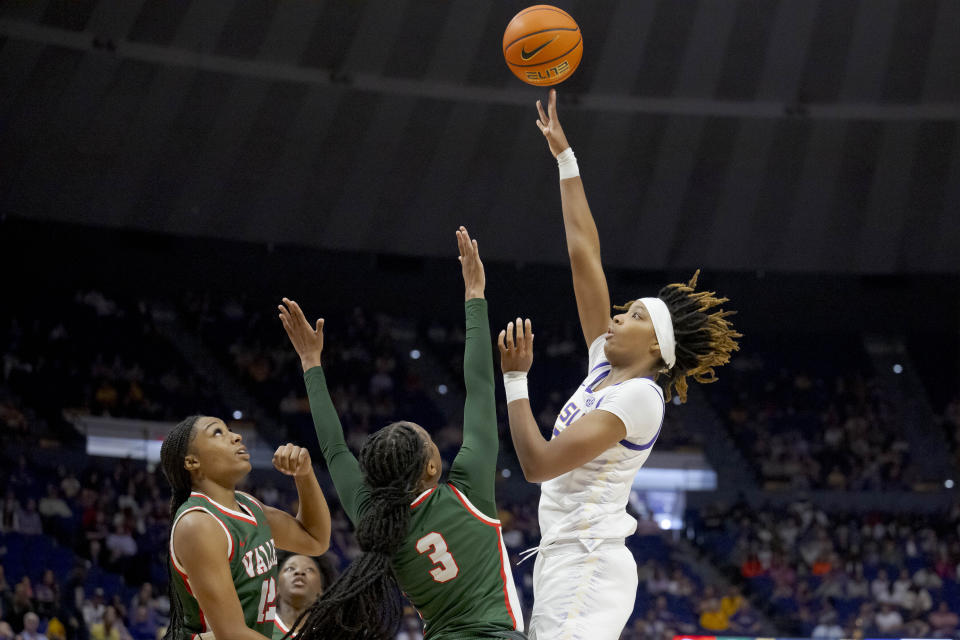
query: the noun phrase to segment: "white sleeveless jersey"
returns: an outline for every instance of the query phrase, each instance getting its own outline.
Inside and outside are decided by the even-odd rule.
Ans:
[[[635,533],[637,521],[625,512],[635,474],[647,459],[661,429],[665,408],[663,392],[656,383],[646,378],[635,378],[594,391],[594,387],[610,374],[611,367],[604,354],[605,336],[600,336],[590,345],[587,377],[570,398],[556,420],[552,437],[556,437],[567,428],[575,429],[579,418],[597,409],[617,415],[626,427],[626,438],[582,466],[542,484],[539,508],[539,521],[541,532],[541,548],[557,540],[590,539],[598,540],[625,537]]]

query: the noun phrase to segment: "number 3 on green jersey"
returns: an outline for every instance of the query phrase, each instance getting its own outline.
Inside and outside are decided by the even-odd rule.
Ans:
[[[417,541],[416,546],[417,550],[420,554],[429,553],[429,558],[436,566],[429,573],[437,583],[444,583],[456,578],[459,573],[459,568],[448,550],[447,544],[442,535],[436,532],[431,532]]]

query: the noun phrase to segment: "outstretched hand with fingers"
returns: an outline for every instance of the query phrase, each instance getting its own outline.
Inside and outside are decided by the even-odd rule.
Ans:
[[[536,103],[539,115],[537,125],[541,132],[547,140],[551,152],[555,158],[570,146],[566,138],[558,119],[556,106],[557,102],[557,94],[555,89],[550,89],[547,111],[545,112],[540,99]]]
[[[532,366],[533,358],[533,338],[532,325],[530,319],[523,321],[518,317],[515,322],[508,323],[506,330],[502,330],[498,337],[498,344],[501,357],[501,369],[503,373],[514,371],[528,372]]]
[[[460,226],[456,233],[459,251],[459,260],[461,264],[465,288],[465,300],[484,297],[485,281],[484,268],[479,256],[477,240],[471,238],[465,226]]]
[[[323,331],[324,319],[320,318],[316,322],[315,328],[310,325],[299,305],[294,301],[283,297],[282,304],[278,305],[279,317],[287,334],[289,339],[301,360],[302,367],[305,372],[309,369],[321,365],[321,357],[323,346]]]

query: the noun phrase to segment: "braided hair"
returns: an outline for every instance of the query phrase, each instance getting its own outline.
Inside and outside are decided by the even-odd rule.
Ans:
[[[665,371],[657,379],[668,402],[674,390],[682,402],[686,402],[689,376],[701,383],[711,383],[716,381],[715,368],[729,362],[731,353],[739,349],[736,339],[742,337],[726,318],[737,313],[731,310],[710,310],[728,302],[729,298],[718,298],[713,291],[694,291],[700,272],[699,268],[687,283],[673,283],[662,288],[657,296],[666,303],[672,319],[676,344],[676,360],[673,367]],[[614,308],[618,310],[627,310],[634,301]]]
[[[297,637],[301,640],[325,640],[329,638],[350,638],[364,640],[393,640],[402,618],[402,605],[399,586],[394,573],[391,560],[405,538],[410,516],[410,504],[415,499],[419,483],[429,455],[425,440],[412,423],[400,421],[389,425],[372,434],[361,448],[359,462],[365,483],[370,491],[370,500],[357,525],[356,537],[363,552],[305,613],[290,626],[295,630],[304,619]]]
[[[160,457],[162,470],[171,487],[172,494],[170,504],[171,536],[173,523],[178,509],[190,496],[192,488],[192,480],[191,475],[184,466],[184,461],[191,443],[195,436],[195,425],[201,416],[195,415],[188,417],[175,426],[167,435],[162,443]],[[175,590],[170,560],[168,566],[170,613],[168,627],[163,640],[179,640],[183,635],[183,608]]]

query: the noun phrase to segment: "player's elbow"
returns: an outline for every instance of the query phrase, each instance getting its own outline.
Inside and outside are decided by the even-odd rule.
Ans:
[[[305,555],[318,556],[328,552],[330,545],[330,534],[329,530],[324,538],[324,536],[316,537],[311,537],[311,539],[307,546],[309,547],[309,551],[304,552]]]
[[[311,556],[318,556],[326,553],[329,549],[329,540],[325,541],[313,538],[299,541],[297,545],[290,545],[283,547],[278,547],[295,554]]]
[[[585,269],[600,263],[600,259],[599,243],[585,239],[576,242],[568,243],[568,255],[570,263],[574,270],[582,268]]]
[[[521,461],[521,468],[523,472],[525,480],[532,483],[541,483],[551,479],[553,477],[543,469],[542,465],[529,462],[525,464]]]
[[[597,242],[586,234],[581,234],[576,238],[568,240],[567,246],[568,256],[572,262],[595,260],[599,255]]]

